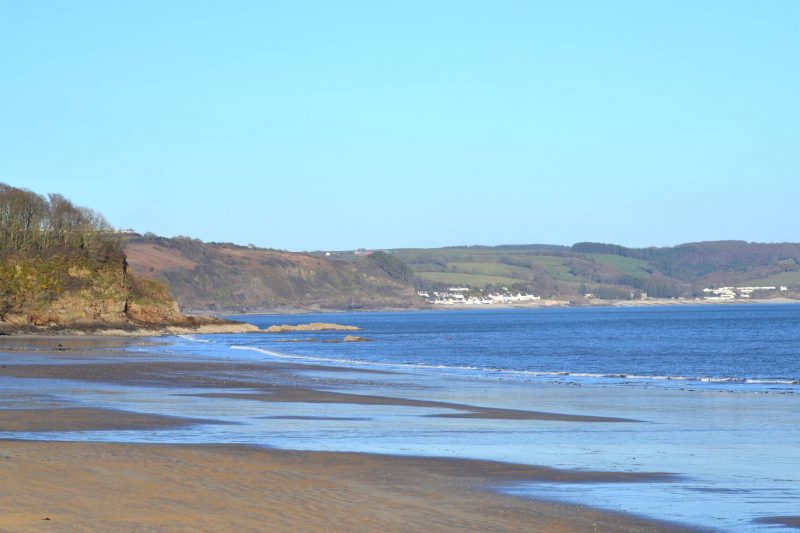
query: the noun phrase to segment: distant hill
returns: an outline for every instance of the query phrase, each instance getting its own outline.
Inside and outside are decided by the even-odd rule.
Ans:
[[[787,286],[792,290],[755,293],[754,297],[800,297],[800,244],[766,244],[731,241],[692,243],[672,247],[639,249],[601,243],[578,243],[572,246],[544,245],[471,246],[428,249],[396,249],[370,253],[365,251],[300,253],[216,243],[206,243],[190,238],[164,238],[152,235],[130,237],[124,248],[129,263],[139,274],[167,283],[181,307],[195,311],[231,312],[279,309],[350,309],[415,308],[423,304],[414,291],[444,289],[456,285],[474,289],[526,291],[548,298],[581,301],[586,293],[609,300],[639,298],[642,293],[654,298],[701,297],[703,288],[730,285]]]
[[[699,242],[660,248],[630,248],[613,244],[585,242],[569,246],[549,245],[467,246],[430,249],[300,253],[222,243],[206,243],[186,237],[171,238],[115,232],[101,216],[58,195],[40,196],[32,192],[0,184],[0,325],[177,324],[189,320],[179,312],[177,304],[188,311],[231,312],[298,309],[311,310],[414,308],[424,305],[415,291],[467,286],[474,291],[524,291],[552,299],[582,301],[588,292],[604,300],[639,298],[643,293],[655,298],[702,297],[703,289],[734,285],[788,287],[786,291],[755,291],[753,297],[800,297],[800,243]]]
[[[315,309],[352,309],[405,308],[419,306],[412,283],[402,276],[407,272],[390,260],[357,256],[352,253],[333,256],[316,255],[240,246],[226,243],[205,243],[191,238],[166,238],[149,235],[128,238],[124,250],[133,269],[142,275],[166,282],[182,308],[195,311],[232,312],[290,308]]]
[[[415,275],[420,288],[434,289],[457,285],[493,290],[501,287],[532,292],[546,297],[559,298],[575,298],[587,293],[610,299],[626,299],[644,292],[653,297],[689,297],[701,295],[703,287],[717,287],[727,285],[786,286],[790,289],[783,296],[800,293],[800,243],[767,244],[738,241],[714,241],[659,248],[629,248],[618,245],[601,243],[578,243],[572,246],[532,245],[450,247],[434,249],[399,249],[393,251],[393,255],[408,265]]]

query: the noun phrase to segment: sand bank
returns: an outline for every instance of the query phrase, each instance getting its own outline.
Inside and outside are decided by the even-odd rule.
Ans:
[[[392,457],[357,454],[276,451],[233,446],[182,446],[0,441],[0,529],[18,531],[291,531],[603,531],[636,532],[682,531],[675,526],[568,505],[527,501],[494,494],[480,488],[489,483],[520,479],[558,479],[558,471],[493,462]]]
[[[500,420],[536,420],[595,423],[637,422],[625,418],[497,408],[466,404],[390,396],[345,393],[302,386],[303,378],[294,373],[312,370],[372,374],[375,370],[357,371],[340,367],[276,363],[242,364],[199,362],[122,362],[118,363],[103,363],[15,365],[0,365],[0,376],[27,378],[51,378],[81,381],[197,388],[208,387],[234,389],[259,389],[259,392],[221,392],[192,394],[198,397],[246,400],[276,403],[308,403],[414,407],[455,411],[425,415],[446,418],[476,418]],[[294,387],[285,385],[287,374],[293,374]],[[327,380],[328,385],[343,385],[348,383]]]
[[[158,429],[186,427],[196,424],[217,424],[221,421],[154,415],[107,409],[77,408],[60,408],[58,409],[16,409],[0,410],[0,432],[55,432]]]
[[[557,413],[486,407],[467,404],[413,399],[408,398],[355,394],[299,388],[277,387],[265,393],[211,393],[194,395],[199,397],[263,401],[264,402],[340,404],[398,406],[454,410],[463,412],[431,414],[425,416],[447,418],[477,418],[499,420],[541,420],[575,422],[637,422],[633,420],[621,418]]]

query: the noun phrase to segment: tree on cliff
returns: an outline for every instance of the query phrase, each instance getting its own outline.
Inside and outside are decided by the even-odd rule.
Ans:
[[[0,257],[25,257],[56,253],[66,255],[83,255],[91,259],[102,261],[117,257],[121,254],[118,240],[112,234],[111,227],[103,216],[87,208],[76,206],[59,194],[51,194],[45,197],[28,190],[21,189],[0,183]]]
[[[14,326],[47,326],[51,325],[149,323],[185,323],[187,319],[181,316],[165,285],[157,281],[138,279],[130,272],[120,241],[104,217],[87,208],[78,207],[61,195],[51,194],[45,197],[30,191],[0,184],[0,322]]]

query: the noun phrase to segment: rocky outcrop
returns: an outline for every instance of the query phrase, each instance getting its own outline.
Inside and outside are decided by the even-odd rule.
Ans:
[[[347,335],[343,338],[343,342],[369,342],[371,339],[364,337],[353,335]]]
[[[217,319],[200,319],[184,316],[164,283],[136,276],[130,269],[119,236],[102,216],[89,209],[76,206],[58,194],[44,196],[0,183],[0,333],[19,331],[36,332],[70,329],[80,331],[117,329],[126,332],[142,329],[173,327],[206,332],[234,327],[234,323]],[[194,265],[174,256],[169,264]]]
[[[71,256],[42,258],[6,259],[0,262],[0,331],[34,333],[52,331],[76,333],[99,333],[105,331],[117,334],[192,333],[242,332],[259,330],[255,326],[209,317],[191,317],[183,315],[164,283],[137,277],[128,267],[124,255],[106,261],[91,263]]]

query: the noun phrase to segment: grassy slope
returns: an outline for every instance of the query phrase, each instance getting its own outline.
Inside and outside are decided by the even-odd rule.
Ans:
[[[648,270],[652,268],[647,261],[639,259],[609,254],[582,254],[585,256],[594,259],[620,271],[626,274],[639,277],[648,276]]]
[[[508,286],[525,281],[521,279],[498,276],[490,276],[488,275],[446,272],[418,272],[417,276],[423,280],[455,286],[468,286],[482,289],[488,285],[494,285]]]
[[[409,264],[419,278],[426,281],[447,284],[469,285],[476,288],[483,288],[488,285],[501,286],[511,286],[517,284],[530,284],[534,278],[543,274],[555,281],[571,285],[579,280],[571,271],[569,264],[570,258],[543,254],[547,252],[537,248],[519,247],[452,247],[454,248],[396,250],[397,255]]]
[[[800,287],[800,272],[795,271],[793,272],[786,272],[767,277],[747,280],[747,284],[754,286],[776,286]]]

